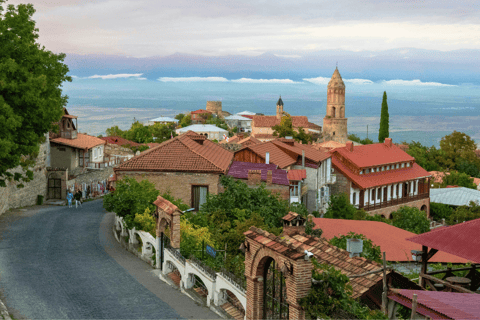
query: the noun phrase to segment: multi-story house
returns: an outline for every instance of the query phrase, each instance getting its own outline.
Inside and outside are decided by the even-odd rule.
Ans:
[[[338,180],[332,188],[332,194],[347,193],[351,203],[358,208],[362,208],[371,215],[378,214],[391,219],[391,213],[397,210],[402,206],[416,207],[426,212],[428,217],[430,204],[429,187],[431,174],[415,163],[415,159],[393,144],[391,138],[386,138],[384,143],[356,146],[350,141],[346,142],[346,147],[336,148],[331,151],[332,157],[332,164]]]

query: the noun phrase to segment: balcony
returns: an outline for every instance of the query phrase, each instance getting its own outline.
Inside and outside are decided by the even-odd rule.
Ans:
[[[384,208],[400,204],[407,203],[413,201],[422,199],[429,198],[429,193],[421,193],[423,194],[413,195],[409,195],[405,197],[394,199],[373,204],[358,205],[357,208],[362,208],[366,211],[370,211],[382,208]]]
[[[76,139],[77,137],[77,130],[71,130],[69,131],[62,131],[60,132],[60,136],[61,138],[70,139]]]

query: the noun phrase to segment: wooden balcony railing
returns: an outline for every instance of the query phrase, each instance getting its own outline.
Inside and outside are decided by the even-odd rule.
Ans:
[[[366,211],[376,210],[377,209],[384,208],[396,205],[406,203],[417,200],[424,199],[429,197],[429,193],[423,193],[421,194],[415,195],[411,195],[404,197],[396,199],[393,199],[373,204],[366,204],[362,205],[362,204],[358,205],[359,208],[363,208]]]

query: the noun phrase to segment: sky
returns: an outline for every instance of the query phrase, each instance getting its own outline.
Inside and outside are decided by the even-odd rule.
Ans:
[[[266,52],[275,52],[285,57],[294,58],[303,53],[329,49],[341,49],[353,51],[376,51],[399,48],[414,48],[445,51],[464,49],[480,49],[480,2],[476,0],[447,1],[443,0],[340,0],[336,1],[308,0],[222,0],[218,1],[176,0],[28,0],[37,9],[34,18],[40,31],[39,42],[53,52],[84,54],[106,54],[141,58],[182,53],[211,56],[238,55],[256,56]],[[9,0],[7,4],[25,3],[20,0]]]

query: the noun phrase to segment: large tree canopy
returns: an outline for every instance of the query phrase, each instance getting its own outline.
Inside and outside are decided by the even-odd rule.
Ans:
[[[461,165],[464,160],[477,164],[479,163],[478,159],[475,153],[476,147],[475,141],[469,136],[464,133],[455,131],[453,133],[442,138],[440,142],[440,146],[441,150],[445,152],[446,161],[449,168],[455,168],[460,165]]]
[[[13,175],[7,171],[20,165],[26,170],[29,164],[28,157],[22,157],[30,155],[34,158],[39,149],[39,144],[50,129],[53,122],[57,122],[61,117],[68,98],[62,94],[61,86],[64,81],[71,81],[71,77],[67,76],[68,68],[63,62],[65,55],[52,53],[37,43],[38,31],[32,18],[35,10],[31,4],[9,5],[5,7],[5,0],[0,0],[0,187],[6,186],[5,180],[12,178],[17,181],[27,181],[33,177],[33,173],[27,169],[26,175],[18,174]]]

